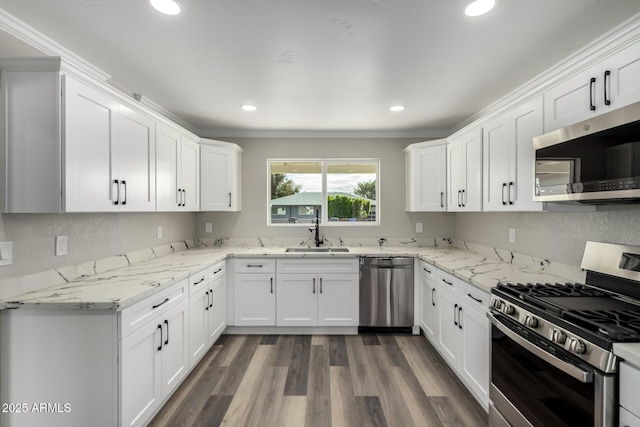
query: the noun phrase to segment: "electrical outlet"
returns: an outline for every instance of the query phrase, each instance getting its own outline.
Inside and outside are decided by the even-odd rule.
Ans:
[[[514,228],[510,228],[509,231],[509,242],[511,243],[515,243],[516,241],[516,231]]]
[[[423,224],[421,223],[416,223],[416,233],[422,233],[423,229]]]
[[[162,238],[163,234],[162,226],[157,226],[157,238],[160,239]]]
[[[56,236],[55,241],[55,256],[62,256],[67,255],[68,251],[68,237],[66,236]]]
[[[206,223],[205,226],[205,232],[208,233],[212,233],[212,223]]]

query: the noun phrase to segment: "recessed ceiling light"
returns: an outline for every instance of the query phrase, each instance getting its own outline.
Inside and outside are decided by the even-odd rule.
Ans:
[[[150,4],[158,11],[164,14],[169,15],[176,15],[180,13],[181,9],[179,5],[176,1],[172,0],[150,0]]]
[[[497,0],[474,0],[466,4],[464,9],[464,13],[468,16],[473,17],[479,16],[487,13],[495,7],[497,3]]]
[[[399,112],[397,111],[402,111],[406,109],[406,106],[402,105],[396,105],[391,107],[390,106],[390,111]]]
[[[247,104],[243,104],[245,105],[241,105],[241,109],[243,109],[245,111],[253,111],[257,110],[257,107],[253,105]]]

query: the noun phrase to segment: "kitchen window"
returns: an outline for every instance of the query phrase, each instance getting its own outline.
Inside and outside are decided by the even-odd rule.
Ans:
[[[300,225],[307,226],[314,223],[317,214],[320,224],[342,226],[367,226],[380,224],[379,189],[379,159],[269,159],[268,164],[268,176],[269,206],[268,225]]]

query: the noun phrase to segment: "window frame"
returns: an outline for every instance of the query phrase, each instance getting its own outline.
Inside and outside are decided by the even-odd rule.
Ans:
[[[292,222],[286,223],[272,223],[271,186],[271,167],[272,163],[283,162],[317,162],[321,164],[321,175],[322,186],[320,212],[321,210],[320,226],[353,227],[368,227],[381,225],[380,192],[381,166],[380,158],[271,158],[267,160],[267,226],[280,227],[309,227],[313,224]],[[375,179],[376,185],[376,221],[328,221],[327,180],[327,165],[340,164],[350,164],[375,164],[376,170],[376,175]]]

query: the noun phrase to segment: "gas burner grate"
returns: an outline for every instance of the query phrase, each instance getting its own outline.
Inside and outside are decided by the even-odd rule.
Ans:
[[[636,310],[581,310],[579,311],[569,311],[564,314],[564,318],[578,325],[589,329],[598,334],[612,339],[618,341],[636,341],[640,340],[640,311]]]
[[[597,289],[580,284],[568,283],[538,283],[534,284],[530,283],[525,284],[519,283],[515,284],[509,283],[500,283],[498,288],[509,293],[519,295],[522,300],[524,296],[533,297],[561,297],[566,296],[570,297],[577,296],[588,296],[596,297],[607,296],[608,294]]]

